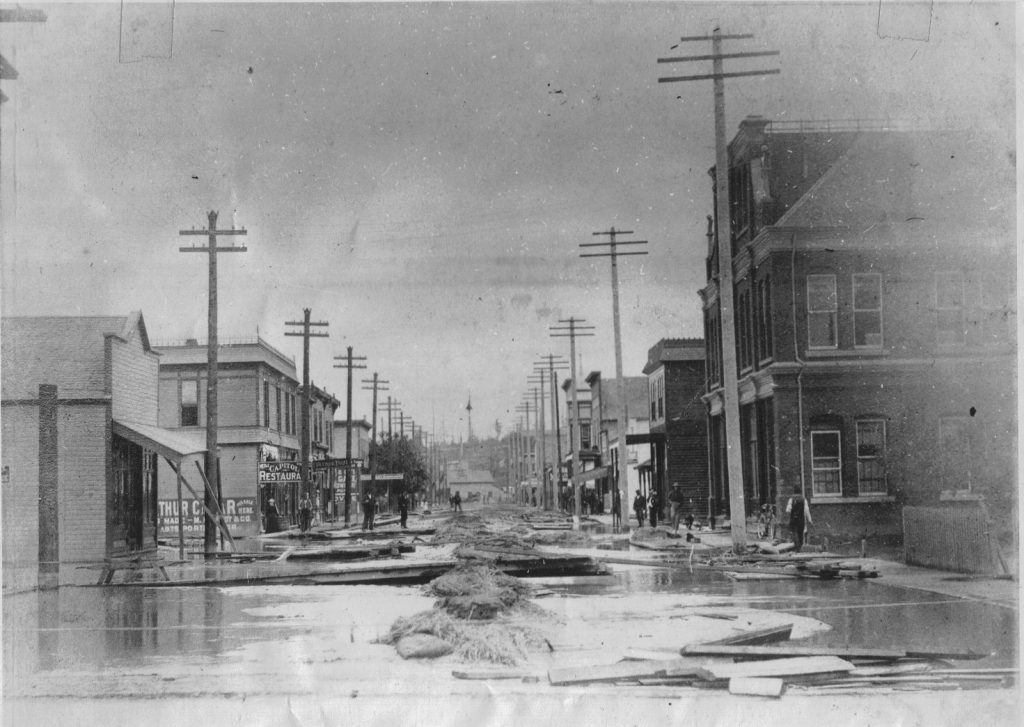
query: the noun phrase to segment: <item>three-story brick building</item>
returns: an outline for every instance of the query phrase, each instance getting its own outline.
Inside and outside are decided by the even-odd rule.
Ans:
[[[901,505],[937,502],[941,498],[983,495],[1000,508],[1015,504],[1015,452],[1014,163],[1005,146],[970,131],[892,131],[881,126],[771,123],[757,117],[745,120],[729,147],[736,351],[744,491],[748,515],[764,503],[783,505],[792,494],[805,494],[819,532],[862,536],[899,534]],[[723,405],[717,250],[711,233],[707,259],[708,284],[702,291],[707,348],[712,492],[718,513],[728,512]]]

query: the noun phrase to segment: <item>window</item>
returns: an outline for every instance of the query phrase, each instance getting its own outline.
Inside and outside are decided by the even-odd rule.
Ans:
[[[964,287],[962,274],[958,271],[937,273],[936,279],[937,340],[939,345],[962,345],[965,341]]]
[[[296,411],[298,407],[298,400],[297,395],[290,396],[291,402],[291,433],[295,435],[297,431],[296,420]]]
[[[808,340],[808,348],[837,348],[836,321],[837,306],[836,283],[836,277],[832,275],[808,275],[807,280]]]
[[[770,289],[770,278],[766,277],[759,282],[757,288],[758,301],[757,310],[759,321],[757,342],[758,346],[757,354],[759,362],[773,359],[772,320]]]
[[[981,440],[978,421],[969,417],[956,416],[954,417],[940,417],[939,422],[939,475],[942,481],[942,489],[956,491],[973,491],[974,468],[981,459]]]
[[[180,426],[198,426],[198,381],[195,379],[182,379],[181,384],[180,407]]]
[[[883,346],[882,325],[881,286],[881,275],[876,273],[867,274],[853,274],[854,346],[860,348],[879,348]]]
[[[658,383],[658,395],[657,400],[658,408],[657,417],[659,420],[664,418],[665,415],[664,410],[664,378],[659,376]]]
[[[885,420],[859,420],[856,425],[857,447],[857,465],[858,487],[860,494],[883,494],[887,493],[885,465],[885,437],[886,431]]]
[[[657,414],[656,403],[657,398],[656,389],[656,380],[652,380],[649,387],[650,413],[650,417],[652,421],[657,419],[656,412]]]
[[[839,430],[820,430],[811,432],[812,485],[814,494],[820,496],[836,496],[841,495],[841,438]]]
[[[279,386],[275,386],[275,408],[276,428],[278,432],[282,431],[282,392]]]
[[[269,382],[265,381],[263,383],[263,426],[269,428],[270,424],[270,403]]]
[[[982,275],[979,284],[976,315],[977,342],[981,345],[988,345],[1001,343],[1007,339],[1010,328],[1009,324],[1010,312],[1005,282],[994,275]]]

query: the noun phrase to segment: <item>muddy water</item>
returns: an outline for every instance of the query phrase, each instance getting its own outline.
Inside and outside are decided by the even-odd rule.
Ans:
[[[409,614],[429,604],[416,587],[339,587],[295,589],[285,587],[245,588],[74,588],[4,597],[3,604],[4,682],[9,685],[11,676],[51,670],[81,670],[177,663],[197,664],[261,642],[282,643],[294,636],[315,638],[321,623],[336,631],[338,613],[352,611],[347,618],[365,641],[386,628],[393,616],[372,603],[406,603]],[[718,573],[623,567],[610,577],[544,579],[538,582],[554,592],[554,599],[605,596],[614,599],[649,594],[661,604],[674,593],[689,603],[699,602],[705,610],[735,608],[764,609],[817,619],[832,629],[809,636],[809,643],[930,650],[995,652],[979,664],[990,666],[1016,664],[1016,612],[1008,609],[865,581],[840,580],[732,581]]]
[[[977,664],[988,666],[1014,665],[1017,660],[1017,612],[1007,608],[915,590],[887,586],[877,580],[834,580],[802,579],[733,581],[719,573],[678,568],[639,568],[619,571],[611,578],[560,579],[547,582],[547,587],[558,593],[588,595],[602,594],[681,593],[706,596],[708,607],[742,607],[784,612],[816,619],[830,626],[830,631],[810,636],[805,643],[813,643],[927,651],[971,652],[993,654]]]

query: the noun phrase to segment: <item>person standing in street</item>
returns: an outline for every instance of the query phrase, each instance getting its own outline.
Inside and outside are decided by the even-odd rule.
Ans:
[[[409,499],[406,493],[403,491],[399,496],[398,501],[400,517],[400,526],[403,530],[407,528],[407,522],[409,506]]]
[[[275,533],[280,531],[280,518],[278,510],[276,506],[274,498],[269,498],[265,512],[266,523],[265,528],[265,533]]]
[[[299,503],[300,527],[301,532],[305,533],[310,529],[312,516],[312,504],[308,492],[304,492]]]
[[[366,493],[363,498],[362,505],[364,515],[363,530],[373,530],[374,515],[376,508],[376,503],[374,498],[368,493]]]
[[[789,500],[786,509],[790,516],[789,526],[794,545],[794,552],[799,552],[804,542],[808,525],[813,524],[810,515],[809,505],[804,497],[796,496]]]
[[[656,528],[660,511],[661,503],[658,491],[652,489],[649,501],[650,524],[652,528]]]
[[[633,503],[633,508],[637,518],[639,527],[644,527],[645,514],[647,506],[646,498],[642,495],[640,490],[638,488]]]
[[[683,501],[683,496],[681,487],[679,482],[674,482],[669,497],[670,501],[672,526],[674,531],[678,532],[679,525]]]

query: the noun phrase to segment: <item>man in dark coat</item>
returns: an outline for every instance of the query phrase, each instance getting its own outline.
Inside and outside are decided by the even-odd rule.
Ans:
[[[639,527],[643,528],[647,505],[647,500],[641,493],[641,492],[638,488],[633,503],[633,508],[637,518]]]
[[[375,499],[368,493],[366,493],[363,498],[362,505],[364,516],[362,530],[373,530],[374,518],[376,507]]]
[[[409,499],[406,493],[402,492],[399,496],[398,501],[400,516],[400,526],[402,529],[406,529],[407,523],[409,504]]]
[[[275,533],[280,531],[280,526],[279,513],[273,498],[269,498],[265,512],[266,522],[265,533]]]

